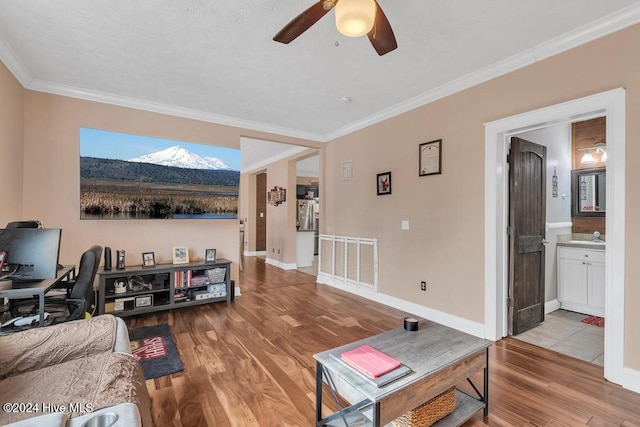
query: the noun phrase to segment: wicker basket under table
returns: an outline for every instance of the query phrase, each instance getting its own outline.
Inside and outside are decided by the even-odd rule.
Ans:
[[[404,414],[393,421],[393,425],[397,427],[426,427],[431,425],[450,414],[455,408],[456,399],[455,396],[455,386],[444,392],[414,409]]]

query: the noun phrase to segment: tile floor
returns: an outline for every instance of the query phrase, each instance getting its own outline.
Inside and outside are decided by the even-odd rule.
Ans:
[[[545,315],[545,321],[540,325],[513,337],[520,340],[586,361],[602,366],[604,362],[604,328],[582,323],[581,320],[589,316],[584,314],[563,310],[557,310]]]

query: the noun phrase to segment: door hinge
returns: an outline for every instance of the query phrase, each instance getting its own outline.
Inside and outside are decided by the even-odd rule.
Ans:
[[[507,228],[507,235],[512,236],[514,235],[514,227],[513,225],[509,225]]]
[[[511,163],[510,162],[510,154],[508,153],[506,157],[507,160],[507,164]]]

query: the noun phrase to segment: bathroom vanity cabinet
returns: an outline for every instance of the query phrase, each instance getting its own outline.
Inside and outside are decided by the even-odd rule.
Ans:
[[[590,249],[558,245],[557,259],[558,277],[558,299],[562,309],[597,316],[604,317],[605,291],[605,249]]]

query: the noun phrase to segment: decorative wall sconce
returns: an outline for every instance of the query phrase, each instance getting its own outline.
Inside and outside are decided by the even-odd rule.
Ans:
[[[268,191],[267,195],[267,199],[268,203],[274,206],[277,206],[286,201],[286,190],[281,187],[275,186],[274,188]]]
[[[556,171],[556,169],[554,166],[554,172],[552,178],[552,196],[553,198],[557,198],[558,196],[558,179]]]

